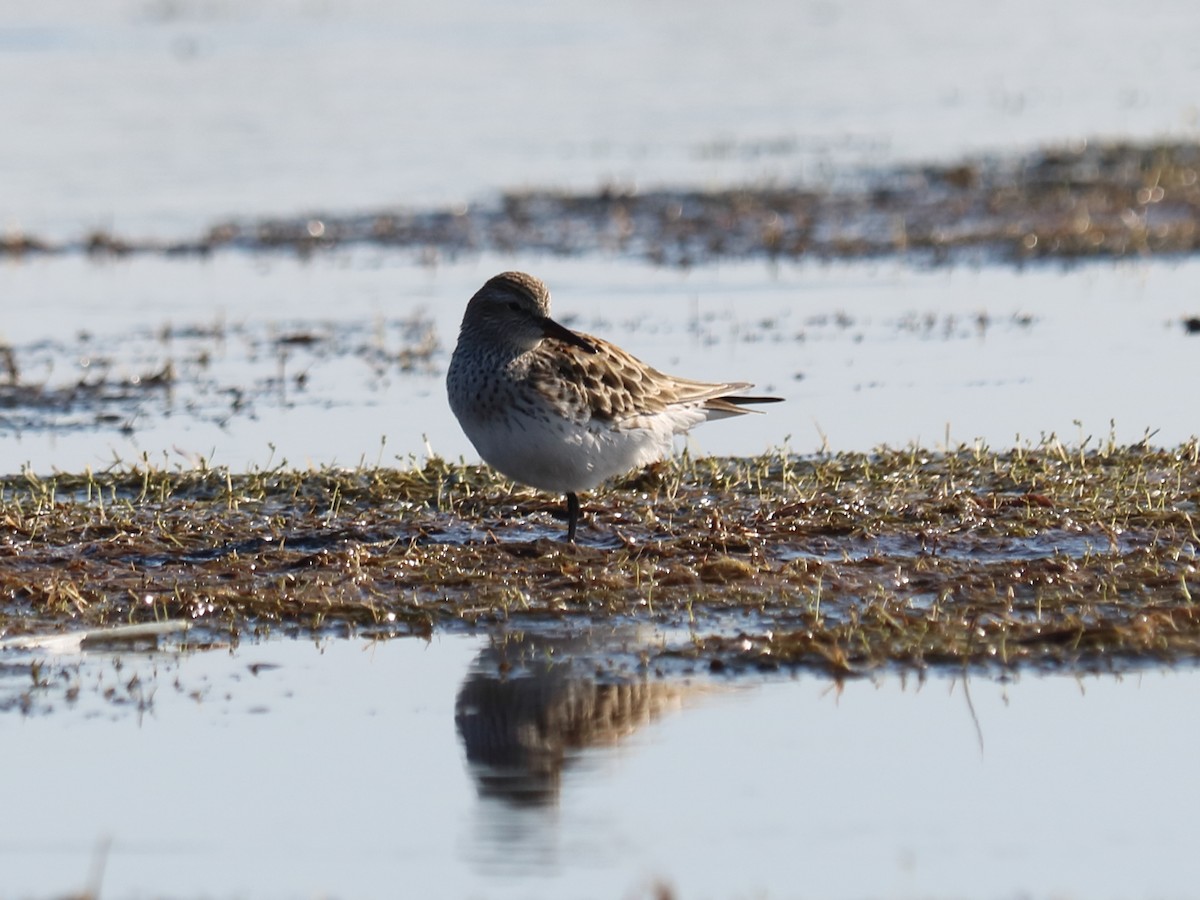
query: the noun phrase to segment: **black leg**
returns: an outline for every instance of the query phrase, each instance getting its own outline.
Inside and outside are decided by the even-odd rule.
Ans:
[[[567,541],[571,543],[575,543],[576,531],[577,525],[580,513],[580,505],[578,495],[574,492],[570,492],[566,494],[567,501],[568,523]]]

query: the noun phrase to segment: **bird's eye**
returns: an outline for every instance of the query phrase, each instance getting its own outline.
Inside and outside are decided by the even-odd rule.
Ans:
[[[506,304],[509,310],[515,312],[519,312],[521,308],[520,304],[515,301],[511,301]]]

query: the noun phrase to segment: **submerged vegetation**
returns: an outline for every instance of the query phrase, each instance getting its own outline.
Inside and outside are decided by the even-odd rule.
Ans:
[[[563,543],[559,499],[516,487],[482,468],[433,459],[412,467],[231,472],[207,467],[169,471],[143,464],[99,473],[10,476],[0,481],[0,637],[178,619],[191,621],[194,640],[219,640],[269,632],[389,636],[502,625],[523,630],[651,623],[658,636],[639,652],[648,670],[717,671],[801,666],[844,677],[889,667],[1115,667],[1200,657],[1199,443],[1159,450],[1146,445],[1070,447],[1053,440],[1000,452],[976,445],[936,453],[916,447],[806,458],[780,452],[753,459],[688,459],[662,464],[585,498],[580,544]]]

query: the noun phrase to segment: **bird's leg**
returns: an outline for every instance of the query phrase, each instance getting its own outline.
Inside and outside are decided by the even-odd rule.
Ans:
[[[567,502],[568,524],[567,541],[571,543],[575,543],[576,531],[577,525],[580,513],[580,502],[577,494],[569,491],[566,495]]]

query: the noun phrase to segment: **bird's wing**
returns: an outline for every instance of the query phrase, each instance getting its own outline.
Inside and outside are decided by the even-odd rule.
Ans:
[[[529,376],[532,386],[550,400],[569,410],[572,417],[606,420],[617,424],[683,407],[699,409],[718,416],[744,413],[738,402],[756,402],[756,398],[738,398],[735,393],[753,386],[747,383],[710,383],[668,376],[649,366],[615,345],[590,335],[580,335],[591,347],[590,351],[558,339],[546,339],[530,353]]]

